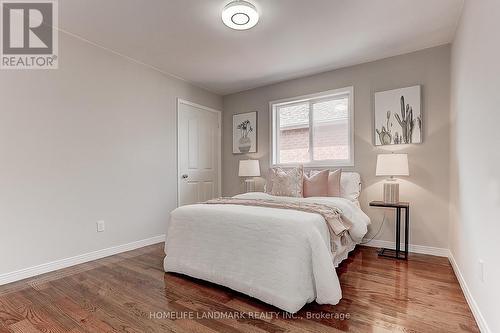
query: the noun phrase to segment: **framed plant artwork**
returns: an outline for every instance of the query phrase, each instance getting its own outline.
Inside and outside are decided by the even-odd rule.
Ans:
[[[233,154],[257,153],[257,112],[255,111],[251,112],[233,115]]]
[[[407,144],[422,143],[423,123],[421,109],[421,85],[409,87],[380,92],[375,93],[375,118],[374,141],[376,146],[385,145]]]

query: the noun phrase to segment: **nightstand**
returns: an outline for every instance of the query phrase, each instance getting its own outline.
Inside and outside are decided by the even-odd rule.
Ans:
[[[373,201],[368,204],[373,207],[393,208],[396,209],[396,221],[395,225],[396,229],[396,250],[391,249],[383,248],[379,251],[378,255],[382,257],[394,258],[395,259],[408,260],[408,248],[409,226],[409,202],[399,202],[394,204],[386,203],[382,201]],[[401,211],[405,209],[405,247],[403,252],[400,248],[401,219],[401,218]]]

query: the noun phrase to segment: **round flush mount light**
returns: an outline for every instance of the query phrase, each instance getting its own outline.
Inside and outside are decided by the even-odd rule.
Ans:
[[[237,0],[231,2],[225,6],[222,12],[222,20],[226,26],[236,30],[246,30],[251,28],[255,26],[259,19],[259,15],[254,5],[246,1],[242,0]]]

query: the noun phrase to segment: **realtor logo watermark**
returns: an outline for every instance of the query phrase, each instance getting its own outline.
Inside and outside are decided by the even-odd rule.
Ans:
[[[2,0],[0,3],[1,32],[0,69],[58,69],[58,31],[54,27],[58,27],[58,9],[56,0],[34,0],[28,1]]]

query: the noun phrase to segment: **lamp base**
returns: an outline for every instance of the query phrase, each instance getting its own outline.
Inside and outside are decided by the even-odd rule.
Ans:
[[[247,193],[250,192],[255,192],[255,180],[253,179],[246,179],[245,182],[245,190]]]
[[[384,203],[391,204],[395,204],[399,202],[399,184],[395,181],[384,182],[384,190],[383,199]]]

